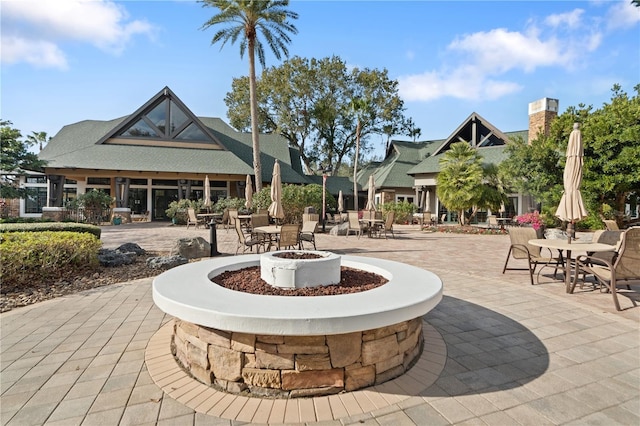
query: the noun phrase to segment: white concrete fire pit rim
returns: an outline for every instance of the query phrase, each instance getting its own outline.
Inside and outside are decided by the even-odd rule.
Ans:
[[[340,334],[382,327],[422,316],[435,307],[442,298],[442,282],[438,276],[429,271],[406,264],[382,259],[342,255],[342,266],[370,271],[386,277],[390,282],[371,290],[350,294],[330,296],[268,296],[251,294],[230,290],[211,282],[210,278],[226,270],[236,270],[251,266],[259,266],[260,255],[251,254],[232,257],[216,258],[188,264],[173,268],[157,276],[153,282],[153,298],[156,305],[165,312],[183,320],[204,326],[228,331],[259,334],[282,335],[323,335]]]

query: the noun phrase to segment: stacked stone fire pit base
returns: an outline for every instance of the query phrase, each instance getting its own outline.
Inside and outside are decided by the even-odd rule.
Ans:
[[[194,378],[207,385],[213,385],[230,393],[246,393],[263,397],[280,397],[284,398],[326,395],[355,390],[385,382],[401,375],[409,369],[421,355],[423,344],[421,317],[391,325],[359,332],[332,335],[298,336],[265,335],[222,331],[180,320],[175,321],[172,343],[172,352],[179,362]]]

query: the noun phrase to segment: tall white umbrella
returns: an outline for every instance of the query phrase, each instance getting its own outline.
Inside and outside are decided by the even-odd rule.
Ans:
[[[426,193],[426,198],[425,203],[423,207],[423,211],[426,212],[430,212],[430,190],[427,190]]]
[[[210,194],[210,183],[208,175],[206,175],[204,183],[204,196],[203,205],[209,210],[211,206],[211,202],[212,202]]]
[[[344,209],[344,203],[342,190],[340,190],[338,196],[337,206],[338,212],[342,213]]]
[[[251,179],[250,175],[246,175],[245,196],[245,206],[247,209],[251,209],[252,207],[253,188]]]
[[[375,194],[376,190],[375,185],[374,178],[373,174],[369,176],[368,187],[368,198],[367,203],[365,207],[365,210],[374,211],[376,210],[375,203]]]
[[[275,219],[283,219],[285,214],[281,203],[282,189],[280,166],[277,159],[275,162],[273,169],[271,187],[270,191],[271,197],[272,202],[269,207],[268,210],[269,215]]]
[[[578,123],[575,123],[569,139],[566,156],[566,161],[563,178],[564,191],[555,215],[562,220],[568,222],[567,231],[570,243],[575,231],[574,226],[575,222],[580,220],[587,216],[587,212],[584,206],[580,191],[580,187],[582,178],[583,156],[583,146]]]

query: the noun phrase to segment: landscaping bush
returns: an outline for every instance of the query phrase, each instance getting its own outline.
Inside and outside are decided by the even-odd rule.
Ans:
[[[10,223],[0,224],[0,233],[13,232],[43,232],[47,231],[56,232],[62,232],[89,233],[100,239],[101,235],[101,228],[94,225],[71,222],[36,222],[32,223],[22,222],[20,223]]]
[[[172,201],[169,205],[168,209],[165,210],[167,216],[171,219],[174,224],[186,225],[188,216],[187,211],[189,208],[193,208],[197,214],[203,206],[203,200],[193,200],[183,199],[178,201]]]
[[[282,223],[301,223],[305,207],[312,206],[319,215],[322,211],[322,186],[317,184],[302,185],[284,184],[282,188],[282,203],[285,216]],[[264,188],[253,196],[253,206],[254,210],[259,209],[266,211],[271,203],[270,186]],[[334,209],[337,203],[335,198],[331,194],[327,192],[325,196],[325,200],[327,204],[327,210]]]
[[[234,198],[227,197],[229,198],[220,199],[214,204],[213,209],[213,213],[223,213],[225,209],[234,209],[241,210],[245,209],[245,199],[241,198],[233,197]]]
[[[99,264],[97,255],[102,243],[95,236],[85,232],[49,231],[41,232],[5,232],[0,235],[0,263],[2,267],[0,278],[4,285],[18,285],[30,283],[36,280],[43,280],[52,279],[64,272],[97,268]]]
[[[394,223],[401,224],[406,222],[411,223],[413,218],[412,216],[416,208],[414,204],[404,201],[397,203],[399,202],[384,203],[382,206],[382,210],[386,218],[386,213],[393,211],[395,212]]]

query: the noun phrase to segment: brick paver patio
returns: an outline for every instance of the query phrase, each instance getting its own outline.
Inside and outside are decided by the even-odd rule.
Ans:
[[[527,271],[501,273],[509,242],[508,237],[425,233],[410,225],[396,227],[395,240],[317,235],[318,249],[395,260],[428,269],[442,277],[445,297],[438,306],[424,317],[433,344],[403,381],[361,392],[319,398],[291,400],[266,400],[234,397],[203,389],[189,377],[162,380],[163,368],[172,371],[171,359],[162,359],[162,326],[173,319],[155,307],[151,295],[151,278],[100,288],[14,310],[1,315],[0,423],[4,425],[129,425],[156,424],[160,425],[315,424],[416,425],[449,424],[526,425],[563,424],[640,425],[640,307],[634,307],[627,297],[621,299],[625,312],[616,312],[610,295],[587,289],[566,295],[563,284],[543,275],[542,284],[530,286]],[[210,231],[149,222],[103,228],[104,247],[115,247],[125,242],[135,242],[147,250],[168,251],[177,237],[201,236],[208,240]],[[218,229],[218,249],[224,256],[235,252],[235,233]],[[430,371],[441,371],[435,378]]]

